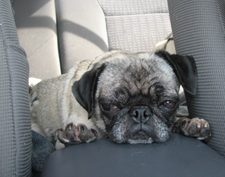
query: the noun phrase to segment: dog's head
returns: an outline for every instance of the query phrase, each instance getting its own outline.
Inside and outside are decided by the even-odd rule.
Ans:
[[[80,80],[74,83],[72,90],[78,102],[86,109],[89,114],[89,118],[93,118],[97,127],[109,135],[110,140],[117,143],[141,143],[164,142],[169,138],[170,130],[171,125],[175,116],[176,111],[179,105],[179,88],[181,84],[185,90],[191,94],[195,94],[197,86],[197,73],[195,64],[192,57],[176,55],[171,55],[163,51],[159,51],[153,54],[147,53],[139,53],[111,52],[103,56],[94,64],[92,68],[83,75]]]

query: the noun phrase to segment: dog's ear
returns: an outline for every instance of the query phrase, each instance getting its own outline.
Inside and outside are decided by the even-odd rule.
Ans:
[[[84,74],[80,79],[74,83],[72,87],[72,91],[75,97],[78,102],[83,108],[87,110],[88,114],[88,118],[91,118],[93,114],[95,107],[95,95],[97,87],[98,79],[103,70],[105,69],[106,65],[107,64],[103,64],[99,67],[95,67],[95,66],[90,70],[85,73]]]
[[[183,86],[184,90],[193,95],[197,94],[196,93],[197,87],[197,68],[193,57],[189,56],[174,55],[170,55],[170,54],[164,51],[157,51],[155,54],[161,58],[163,58],[173,69],[181,85]]]

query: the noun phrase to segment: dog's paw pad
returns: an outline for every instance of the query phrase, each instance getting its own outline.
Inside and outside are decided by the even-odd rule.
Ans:
[[[200,140],[209,140],[209,139],[211,136],[210,127],[207,121],[206,120],[197,118],[194,118],[190,120],[191,121],[187,123],[185,127],[186,134],[189,136],[194,137]]]
[[[65,144],[65,146],[78,144],[83,143],[87,143],[92,142],[97,140],[98,136],[98,134],[96,130],[92,129],[89,130],[85,125],[81,124],[77,125],[77,126],[72,123],[71,123],[66,126],[65,130],[61,129],[58,129],[55,134],[58,139],[61,143]]]

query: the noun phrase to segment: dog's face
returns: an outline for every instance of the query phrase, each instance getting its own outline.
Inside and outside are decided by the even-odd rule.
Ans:
[[[79,81],[74,83],[73,92],[79,103],[87,110],[100,130],[107,132],[111,141],[118,143],[141,143],[164,142],[169,138],[170,130],[171,125],[175,116],[176,110],[179,105],[179,91],[180,83],[189,84],[186,80],[187,75],[183,76],[179,76],[184,68],[186,74],[190,74],[190,67],[195,72],[191,74],[194,83],[196,74],[194,66],[189,67],[189,71],[184,64],[180,69],[176,69],[180,66],[176,64],[175,70],[172,62],[171,64],[171,55],[164,52],[159,52],[155,54],[143,53],[132,54],[130,53],[115,52],[113,53],[108,53],[96,63],[92,70],[88,71]],[[82,94],[81,87],[86,83],[85,88],[92,91],[86,91]],[[88,77],[93,80],[89,89],[87,78]],[[181,60],[177,56],[173,59]],[[193,88],[188,90],[189,92],[193,92]],[[85,92],[89,97],[84,96]]]

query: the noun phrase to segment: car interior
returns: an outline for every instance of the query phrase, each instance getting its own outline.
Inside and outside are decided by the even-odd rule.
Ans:
[[[1,137],[0,154],[0,161],[1,165],[0,176],[44,176],[48,177],[77,176],[169,176],[203,176],[208,177],[225,175],[225,62],[225,0],[200,0],[196,1],[190,0],[0,0],[0,133]],[[208,121],[211,128],[212,136],[210,140],[206,142],[172,133],[170,139],[164,143],[146,145],[116,144],[106,139],[91,143],[71,146],[55,151],[53,145],[45,138],[31,130],[28,81],[29,77],[44,79],[55,77],[68,72],[77,62],[89,59],[93,59],[105,52],[112,50],[118,50],[134,52],[152,52],[157,43],[166,39],[172,34],[177,54],[193,56],[197,65],[198,77],[198,87],[196,96],[185,93],[190,117],[200,117]]]

